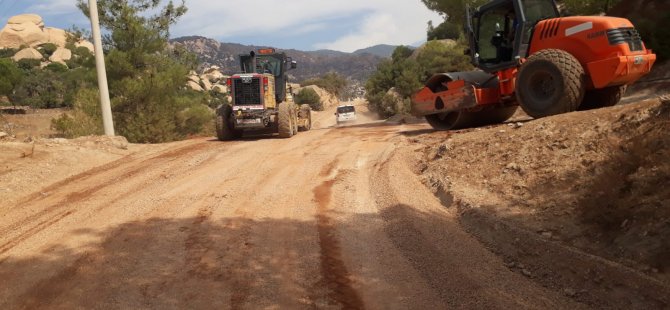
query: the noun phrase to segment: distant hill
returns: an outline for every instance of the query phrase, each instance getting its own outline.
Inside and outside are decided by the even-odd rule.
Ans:
[[[382,44],[383,45],[378,45],[370,47],[364,49],[360,49],[352,53],[357,55],[364,54],[370,54],[385,58],[389,58],[392,56],[393,52],[397,47],[397,46],[390,45],[386,45]]]
[[[290,49],[286,50],[279,49],[298,62],[298,69],[290,72],[292,81],[299,82],[312,77],[317,77],[329,72],[334,71],[353,80],[364,82],[376,70],[376,66],[385,56],[378,55],[385,49],[373,47],[370,52],[347,53],[329,50],[303,51]],[[197,36],[176,38],[170,41],[173,45],[182,45],[192,52],[197,54],[204,66],[218,65],[224,74],[231,74],[239,71],[238,55],[269,46],[255,46],[232,43],[222,43],[213,39]]]

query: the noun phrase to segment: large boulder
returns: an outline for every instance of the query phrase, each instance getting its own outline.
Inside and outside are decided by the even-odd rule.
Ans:
[[[60,47],[64,47],[66,45],[67,39],[67,32],[64,30],[56,28],[49,27],[45,27],[47,28],[44,28],[44,32],[46,33],[48,38],[48,42]]]
[[[189,82],[188,80],[187,86],[193,90],[199,92],[203,92],[204,90],[199,84],[191,80]]]
[[[216,84],[217,85],[213,85],[212,90],[213,91],[217,93],[224,94],[228,93],[228,87],[224,85]]]
[[[193,72],[190,72],[192,73],[188,76],[188,80],[193,82],[197,84],[200,84],[201,79],[200,78],[198,75]]]
[[[44,24],[42,19],[40,16],[33,14],[26,14],[11,17],[6,25],[0,32],[0,48],[19,48],[22,46],[29,46],[33,47],[39,45],[49,42],[49,34],[43,30]]]
[[[30,23],[35,25],[39,27],[44,27],[44,23],[42,17],[36,14],[24,14],[20,15],[14,16],[8,20],[8,24],[23,24]]]
[[[209,91],[212,90],[212,84],[209,80],[205,78],[201,78],[202,85],[204,85],[204,89],[205,91]]]
[[[81,41],[75,43],[75,47],[84,47],[88,49],[91,53],[95,53],[95,49],[94,44],[90,42],[85,40],[81,40]]]
[[[72,52],[68,49],[60,47],[50,56],[49,60],[52,62],[57,62],[63,64],[64,64],[69,60],[72,58]]]
[[[43,58],[43,56],[40,52],[33,48],[26,48],[16,53],[12,58],[13,60],[17,62],[23,59],[35,59],[39,60]]]

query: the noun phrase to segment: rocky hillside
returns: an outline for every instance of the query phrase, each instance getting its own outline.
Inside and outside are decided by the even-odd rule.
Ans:
[[[358,54],[356,55],[365,54],[370,54],[375,55],[386,58],[390,58],[392,55],[397,46],[390,45],[386,45],[382,44],[383,45],[377,45],[363,49],[359,49],[359,50],[353,52],[353,54]]]
[[[327,50],[312,51],[308,52],[290,49],[285,52],[300,64],[297,70],[291,71],[293,81],[301,81],[308,78],[320,76],[331,71],[337,72],[353,80],[364,81],[374,70],[383,57],[370,52],[349,53]],[[237,59],[237,55],[262,48],[267,46],[253,46],[231,43],[222,43],[209,38],[193,36],[179,38],[172,40],[172,44],[178,44],[197,54],[205,67],[215,65],[221,67],[224,74],[231,74],[239,70],[239,63]]]

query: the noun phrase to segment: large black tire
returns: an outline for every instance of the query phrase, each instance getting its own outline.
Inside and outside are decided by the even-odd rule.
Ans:
[[[228,141],[238,139],[243,135],[242,131],[234,129],[232,124],[230,123],[232,111],[232,106],[225,104],[218,107],[216,113],[216,126],[217,138],[221,141]]]
[[[601,89],[597,89],[586,91],[584,98],[580,106],[579,105],[579,110],[587,110],[599,108],[615,106],[621,100],[625,93],[627,89],[626,84],[621,86],[617,86],[609,87]]]
[[[278,112],[278,131],[279,137],[284,138],[291,138],[294,134],[293,114],[291,110],[290,104],[286,102],[279,103]]]
[[[299,118],[303,119],[307,119],[307,121],[306,126],[298,128],[303,131],[307,131],[311,130],[312,121],[311,118],[311,108],[308,104],[304,104],[300,106]]]
[[[585,90],[585,71],[577,59],[566,51],[554,49],[546,49],[531,55],[521,67],[516,79],[516,95],[519,103],[524,111],[531,117],[539,118],[576,111],[584,98]]]
[[[512,106],[508,107],[500,107],[484,109],[484,110],[476,112],[458,111],[429,115],[425,116],[428,123],[436,130],[454,130],[502,123],[506,121],[514,115],[517,109],[517,106]]]

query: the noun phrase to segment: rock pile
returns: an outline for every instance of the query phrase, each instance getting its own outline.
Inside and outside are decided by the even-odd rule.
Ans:
[[[200,74],[194,71],[190,72],[188,77],[187,86],[191,89],[195,91],[201,92],[208,91],[213,91],[220,94],[228,94],[228,87],[226,82],[229,77],[222,74],[219,66],[212,66],[207,68]]]
[[[24,14],[11,17],[7,24],[0,32],[0,49],[11,49],[20,50],[11,58],[17,62],[23,59],[32,59],[39,60],[45,57],[36,49],[45,44],[52,44],[59,48],[48,58],[47,63],[59,63],[63,64],[72,58],[72,51],[66,48],[68,34],[65,30],[49,27],[45,27],[43,19],[39,15],[33,14]],[[94,53],[94,47],[92,43],[84,40],[75,43],[75,47],[83,47]]]

